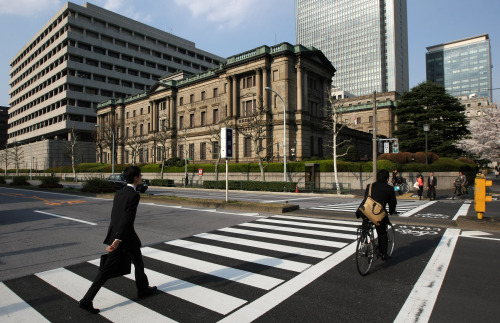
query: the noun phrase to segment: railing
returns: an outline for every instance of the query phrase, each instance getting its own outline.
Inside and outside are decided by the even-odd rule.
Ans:
[[[319,192],[332,193],[330,192],[336,193],[337,191],[337,184],[335,183],[321,183],[317,189],[316,187],[316,183],[314,182],[306,182],[303,190],[307,192]],[[350,194],[351,192],[351,183],[339,183],[340,193],[343,194]],[[299,190],[300,192],[300,187]]]

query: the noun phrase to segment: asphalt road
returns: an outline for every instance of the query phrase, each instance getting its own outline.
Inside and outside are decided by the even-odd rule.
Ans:
[[[143,242],[146,268],[151,282],[162,291],[148,299],[137,299],[133,276],[110,279],[93,304],[102,310],[101,315],[94,316],[79,309],[77,303],[97,273],[96,259],[104,252],[103,240],[109,221],[111,200],[0,187],[0,294],[0,321],[116,321],[125,322],[134,320],[196,322],[236,321],[281,322],[306,321],[322,322],[399,321],[417,321],[496,322],[500,313],[497,300],[500,239],[500,234],[440,227],[432,222],[441,215],[455,215],[464,205],[463,201],[439,201],[435,203],[412,201],[404,206],[409,218],[427,213],[425,226],[397,224],[396,249],[388,263],[377,260],[371,273],[363,278],[356,271],[354,254],[357,222],[337,220],[333,217],[325,218],[326,214],[350,214],[346,204],[355,200],[328,200],[328,205],[337,205],[340,210],[305,209],[320,218],[265,214],[257,216],[246,213],[144,203],[139,206],[136,229]]]

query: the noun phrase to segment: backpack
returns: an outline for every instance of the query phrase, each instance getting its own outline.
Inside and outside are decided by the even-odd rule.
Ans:
[[[363,200],[357,210],[366,217],[377,226],[379,226],[384,217],[387,216],[387,213],[383,206],[372,198],[371,195],[372,184],[369,185],[369,192],[367,197]]]

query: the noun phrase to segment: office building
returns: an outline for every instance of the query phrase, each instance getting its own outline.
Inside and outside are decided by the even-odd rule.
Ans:
[[[427,47],[426,60],[426,66],[427,80],[443,85],[450,95],[455,96],[486,97],[491,103],[492,97],[492,68],[489,34],[484,34],[477,36],[463,39],[429,47]]]
[[[20,143],[33,143],[39,141],[57,141],[49,146],[63,150],[70,131],[74,127],[79,136],[83,158],[80,162],[95,162],[95,149],[92,142],[95,131],[97,104],[108,99],[124,97],[141,92],[159,80],[160,76],[179,71],[197,73],[214,68],[222,62],[222,58],[196,48],[194,43],[88,3],[81,6],[68,2],[47,23],[11,60],[8,140],[9,144]],[[41,148],[38,157],[45,160],[41,165],[63,165],[69,163],[69,159],[58,153],[52,153],[47,143],[47,147]]]
[[[8,107],[0,107],[0,150],[5,148],[7,143],[7,137],[8,117]]]
[[[248,131],[252,129],[262,129],[258,147],[262,148],[261,156],[273,161],[283,161],[284,117],[286,117],[286,153],[289,160],[301,160],[317,156],[323,157],[330,153],[326,147],[329,136],[322,123],[327,102],[326,91],[330,86],[335,69],[322,52],[317,49],[283,43],[272,47],[264,46],[227,58],[226,63],[216,69],[190,76],[180,75],[176,78],[166,77],[143,93],[122,99],[113,99],[100,104],[97,111],[99,124],[112,127],[117,135],[115,144],[118,163],[142,162],[149,163],[161,161],[161,154],[165,154],[166,158],[176,157],[189,159],[196,163],[212,162],[218,158],[219,152],[217,135],[224,126],[234,129],[234,157],[231,162],[256,162],[256,147]],[[371,136],[351,129],[346,129],[354,143],[370,152]],[[172,135],[165,149],[158,144],[156,133],[170,131]],[[109,143],[102,149],[103,160],[109,162],[112,156]],[[276,94],[265,88],[270,87],[283,98],[284,104]],[[257,114],[262,108],[269,109],[261,115]],[[261,120],[262,127],[255,126],[256,120]]]
[[[374,92],[396,92],[401,94],[409,89],[408,63],[407,0],[359,0],[355,1],[345,0],[326,1],[322,0],[295,0],[296,26],[296,42],[308,46],[313,46],[323,51],[328,58],[336,68],[337,72],[333,80],[333,85],[340,88],[346,92],[347,97],[368,95]]]

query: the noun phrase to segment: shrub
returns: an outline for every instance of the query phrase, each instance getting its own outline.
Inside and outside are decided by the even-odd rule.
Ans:
[[[92,177],[86,179],[81,190],[82,192],[101,193],[106,193],[113,192],[116,190],[115,189],[111,183],[105,179],[102,179],[98,177]]]
[[[294,191],[297,183],[283,182],[272,182],[250,181],[228,181],[229,189],[241,189],[251,191],[261,191],[282,192],[286,191],[287,192]],[[225,181],[203,181],[203,187],[209,189],[226,189]]]
[[[0,176],[0,184],[6,184],[5,178],[2,176]]]
[[[63,188],[63,185],[60,184],[60,178],[58,177],[46,176],[48,177],[44,177],[41,181],[43,182],[38,186],[41,188]]]
[[[27,177],[23,176],[15,176],[12,181],[10,185],[15,186],[29,186],[30,184],[31,183],[27,182]]]
[[[457,159],[459,160],[458,161],[468,164],[474,164],[476,163],[472,160],[467,158],[461,157]]]
[[[154,179],[150,182],[152,186],[174,186],[174,180],[164,179]]]

